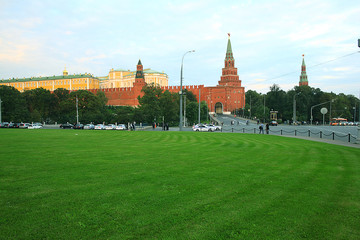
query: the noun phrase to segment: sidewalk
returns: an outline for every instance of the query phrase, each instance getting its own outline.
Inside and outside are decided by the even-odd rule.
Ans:
[[[319,138],[315,138],[305,137],[297,136],[281,135],[283,137],[296,138],[306,140],[318,142],[321,142],[331,144],[344,146],[356,148],[360,149],[360,144],[351,143],[347,142],[340,141],[328,139]]]

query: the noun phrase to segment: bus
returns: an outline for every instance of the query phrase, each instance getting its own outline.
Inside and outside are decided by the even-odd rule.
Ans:
[[[330,125],[333,126],[345,126],[347,123],[347,119],[343,118],[332,118],[330,122]]]

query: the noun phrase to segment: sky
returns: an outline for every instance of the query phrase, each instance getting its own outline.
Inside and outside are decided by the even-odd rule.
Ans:
[[[190,50],[196,50],[183,58],[183,85],[195,85],[216,86],[222,73],[229,33],[238,74],[246,91],[253,90],[265,94],[273,84],[277,84],[281,89],[287,91],[298,85],[301,71],[302,55],[305,56],[309,86],[328,92],[351,94],[360,97],[360,49],[357,42],[360,37],[360,0],[256,0],[225,0],[220,1],[206,0],[153,1],[65,0],[0,0],[0,79],[61,75],[65,67],[70,74],[90,73],[96,76],[106,76],[111,68],[136,70],[136,64],[140,58],[145,69],[150,68],[157,71],[164,71],[169,77],[169,86],[180,85],[180,69],[183,55]]]

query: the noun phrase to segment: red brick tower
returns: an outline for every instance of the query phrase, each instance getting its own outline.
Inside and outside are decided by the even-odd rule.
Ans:
[[[301,69],[301,73],[300,77],[299,86],[308,86],[308,79],[306,71],[306,66],[304,60],[304,53],[303,56],[302,54],[303,58]]]
[[[241,86],[241,80],[239,80],[239,76],[237,74],[237,68],[235,68],[235,60],[233,56],[230,39],[230,34],[228,34],[228,41],[226,54],[225,61],[225,66],[226,67],[222,68],[222,73],[221,80],[218,82],[220,86]]]

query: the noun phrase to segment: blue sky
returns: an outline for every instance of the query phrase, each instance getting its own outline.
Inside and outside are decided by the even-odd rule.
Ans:
[[[284,90],[289,90],[298,84],[301,70],[302,54],[305,54],[309,85],[327,92],[351,94],[360,97],[360,55],[357,41],[360,37],[360,0],[305,0],[301,1],[277,0],[197,1],[144,1],[46,0],[0,0],[0,79],[61,75],[65,65],[70,74],[90,72],[96,76],[106,76],[111,68],[120,68],[134,70],[140,58],[144,67],[167,73],[169,77],[169,85],[179,85],[181,58],[186,51],[195,49],[195,53],[187,54],[184,60],[184,85],[195,85],[216,86],[220,78],[225,56],[227,41],[227,33],[231,33],[231,42],[238,74],[246,90],[254,90],[265,93],[274,82]]]

